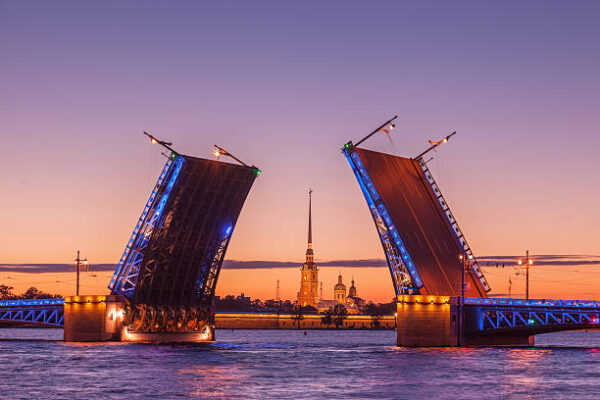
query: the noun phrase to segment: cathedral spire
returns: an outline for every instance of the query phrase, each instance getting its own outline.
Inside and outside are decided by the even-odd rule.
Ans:
[[[309,215],[308,234],[308,248],[312,248],[312,214],[311,216],[312,210],[312,189],[309,189]]]
[[[306,252],[306,263],[310,264],[314,263],[314,253],[312,247],[312,189],[309,189],[309,213],[308,236],[308,244]]]

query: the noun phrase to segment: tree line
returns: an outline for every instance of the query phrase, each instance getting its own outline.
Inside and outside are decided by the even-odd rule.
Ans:
[[[59,298],[63,297],[59,294],[52,294],[41,291],[35,287],[31,287],[21,294],[16,294],[13,292],[14,288],[0,283],[0,300],[7,300],[30,299],[46,299]]]
[[[213,309],[217,312],[249,312],[262,313],[269,312],[273,313],[290,314],[299,329],[306,314],[319,314],[318,310],[311,306],[304,307],[293,303],[289,300],[281,301],[271,299],[263,301],[259,299],[250,300],[249,297],[228,295],[223,297],[216,296],[213,303]],[[393,300],[388,303],[377,303],[369,302],[364,304],[359,307],[360,314],[371,316],[371,327],[377,329],[381,327],[381,318],[385,315],[393,315],[396,311],[396,302]],[[348,316],[348,310],[341,304],[337,304],[320,313],[321,317],[321,324],[327,327],[334,326],[336,329],[341,327]]]

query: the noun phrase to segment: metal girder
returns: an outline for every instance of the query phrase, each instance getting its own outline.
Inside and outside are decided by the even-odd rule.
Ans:
[[[29,299],[27,300],[6,300],[0,301],[0,321],[18,322],[27,323],[34,323],[51,326],[62,327],[64,324],[64,299]]]
[[[216,247],[215,252],[209,252],[215,255],[205,263],[204,263],[198,277],[196,285],[196,294],[202,304],[210,305],[214,296],[218,277],[228,244],[232,234],[233,228],[230,224],[226,229],[222,237]]]
[[[341,150],[346,157],[358,181],[371,213],[375,224],[384,250],[394,286],[396,295],[405,294],[417,294],[419,288],[423,287],[423,283],[413,262],[382,200],[356,150],[355,146],[348,144]]]
[[[478,330],[488,332],[510,328],[524,328],[533,330],[537,329],[566,330],[587,326],[596,328],[600,327],[600,302],[594,301],[564,300],[554,300],[538,299],[534,300],[518,299],[470,298],[465,298],[465,308],[476,308],[479,320],[477,324]]]
[[[109,286],[113,293],[117,293],[129,299],[133,297],[140,269],[144,256],[144,251],[154,231],[159,227],[162,222],[162,213],[169,196],[170,192],[176,181],[183,164],[185,157],[172,152],[166,163],[164,168],[136,225]]]
[[[418,162],[428,183],[430,186],[440,206],[465,252],[470,261],[470,265],[474,274],[479,280],[486,292],[489,292],[491,289],[476,259],[461,230],[436,182],[422,157],[418,157],[416,161]]]

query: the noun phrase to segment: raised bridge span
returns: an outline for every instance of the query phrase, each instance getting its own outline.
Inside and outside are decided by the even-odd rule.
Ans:
[[[600,303],[592,301],[531,299],[507,299],[487,298],[491,289],[467,240],[434,178],[423,156],[438,145],[446,142],[453,134],[438,142],[432,142],[432,147],[415,158],[402,157],[366,149],[349,142],[341,148],[356,178],[371,214],[385,254],[398,302],[397,310],[398,346],[528,345],[533,343],[535,334],[563,330],[598,328]],[[357,143],[361,144],[376,132],[389,132],[393,118]]]
[[[240,211],[259,170],[243,163],[237,165],[181,155],[167,147],[171,153],[127,244],[109,287],[112,292],[110,296],[77,296],[64,299],[0,301],[0,321],[65,327],[65,341],[121,340],[161,342],[166,341],[205,341],[214,339],[214,322],[210,306],[224,256]],[[349,142],[342,149],[354,173],[371,214],[385,254],[397,300],[398,346],[533,345],[533,335],[552,331],[597,328],[600,321],[600,303],[596,301],[488,298],[490,288],[473,252],[422,156],[406,158],[360,148]]]
[[[237,164],[182,155],[171,149],[170,145],[147,134],[154,143],[158,143],[169,150],[166,162],[126,246],[109,286],[112,294],[104,296],[74,296],[63,299],[33,300],[12,300],[0,301],[0,321],[64,327],[66,341],[94,341],[113,340],[159,342],[188,342],[209,341],[214,339],[214,315],[210,308],[222,263],[239,215],[246,198],[260,170],[244,163],[218,146],[218,154],[232,157]]]

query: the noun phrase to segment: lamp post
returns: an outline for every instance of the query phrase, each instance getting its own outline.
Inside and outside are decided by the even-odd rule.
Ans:
[[[529,256],[529,250],[526,250],[526,255],[524,260],[520,259],[517,260],[517,264],[520,266],[524,264],[526,265],[526,298],[528,301],[529,297],[529,267],[534,264],[533,263],[533,258],[532,260]]]
[[[79,296],[80,276],[80,268],[81,264],[88,266],[88,262],[87,258],[81,259],[80,256],[80,252],[78,249],[77,254],[76,263],[76,295]]]
[[[465,268],[464,255],[460,253],[458,257],[461,269],[461,305],[464,304],[465,284]]]

